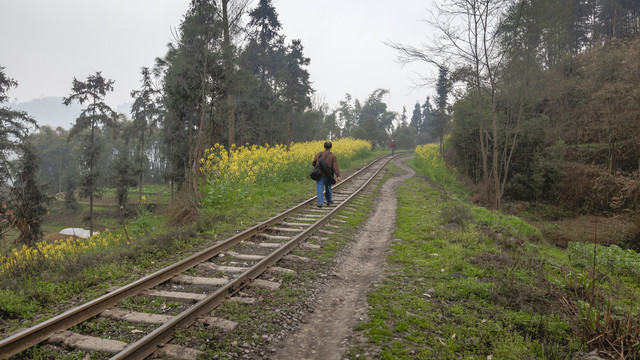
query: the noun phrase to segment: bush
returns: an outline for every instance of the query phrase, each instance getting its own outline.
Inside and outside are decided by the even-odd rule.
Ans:
[[[606,270],[613,274],[627,276],[637,279],[640,278],[640,254],[630,249],[624,250],[615,245],[607,246],[597,245],[596,254],[596,258],[597,266]],[[569,242],[567,250],[568,256],[577,266],[586,267],[593,262],[594,244],[588,243]]]
[[[0,293],[0,317],[5,318],[28,318],[32,317],[33,313],[39,309],[39,305],[35,300],[16,294],[12,291],[5,288]]]
[[[477,207],[473,206],[471,211],[478,222],[491,228],[498,232],[506,233],[510,236],[526,240],[534,240],[536,241],[542,238],[540,231],[535,227],[529,224],[520,218],[510,215],[500,214],[482,207]]]

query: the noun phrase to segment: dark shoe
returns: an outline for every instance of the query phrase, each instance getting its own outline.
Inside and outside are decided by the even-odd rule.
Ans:
[[[317,204],[317,205],[318,208],[322,208],[323,205],[321,204]]]
[[[327,202],[328,207],[329,205],[333,205],[334,203],[334,201],[332,200],[330,201]]]

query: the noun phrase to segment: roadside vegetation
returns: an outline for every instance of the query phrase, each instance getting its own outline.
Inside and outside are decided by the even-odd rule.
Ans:
[[[632,359],[640,358],[640,305],[638,301],[640,290],[640,277],[637,272],[640,256],[631,250],[623,250],[616,246],[594,246],[589,243],[570,242],[566,251],[546,241],[538,229],[516,217],[474,206],[467,200],[471,196],[455,179],[454,173],[436,156],[424,156],[437,153],[437,145],[418,148],[411,164],[419,174],[398,188],[397,241],[392,245],[384,276],[369,295],[370,318],[356,326],[368,340],[353,347],[348,354],[350,358],[360,358],[360,354],[376,354],[371,358],[394,359],[567,359],[596,349],[603,358]]]

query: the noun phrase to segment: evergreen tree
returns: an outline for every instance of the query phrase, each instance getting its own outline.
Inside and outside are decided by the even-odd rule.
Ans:
[[[39,160],[35,154],[34,149],[27,143],[20,145],[20,150],[22,154],[19,164],[19,169],[13,181],[13,186],[10,193],[10,198],[14,212],[12,221],[12,225],[21,232],[16,241],[19,244],[23,244],[32,247],[43,237],[42,225],[42,221],[47,212],[47,205],[51,203],[52,199],[46,193],[46,188],[37,183],[37,176]]]
[[[159,90],[157,90],[151,80],[150,70],[144,66],[141,71],[142,77],[141,82],[142,84],[140,90],[130,92],[134,102],[131,108],[131,112],[133,119],[133,130],[137,135],[137,148],[135,160],[138,165],[137,169],[139,192],[138,201],[141,205],[143,181],[143,176],[145,172],[145,161],[147,161],[145,153],[147,138],[152,132],[154,128],[161,120],[163,112]]]
[[[447,130],[449,119],[447,111],[447,102],[450,86],[450,82],[448,78],[448,70],[444,67],[440,67],[439,71],[439,75],[436,86],[437,97],[436,98],[436,112],[432,129],[436,138],[439,139],[440,154],[444,154],[444,136]]]
[[[10,193],[10,186],[7,182],[9,179],[11,171],[10,156],[16,153],[19,149],[20,144],[22,143],[28,134],[29,126],[37,127],[36,121],[25,112],[13,110],[11,108],[1,105],[8,101],[8,92],[12,87],[16,87],[19,84],[14,80],[5,74],[4,67],[0,66],[0,200],[0,240],[10,228],[11,224],[15,218],[14,216],[15,210],[11,207],[11,203],[7,201]]]
[[[79,206],[77,200],[75,196],[75,191],[77,187],[75,180],[71,179],[66,182],[67,185],[65,191],[65,198],[64,196],[65,203],[65,207],[70,210],[74,212],[78,210]]]
[[[359,118],[361,111],[362,107],[359,100],[357,99],[354,100],[350,94],[345,94],[345,99],[339,102],[339,107],[337,110],[339,121],[339,125],[343,130],[343,136],[352,136],[354,130],[359,122]]]
[[[198,177],[200,172],[200,160],[208,139],[214,138],[212,131],[219,131],[221,125],[215,122],[214,110],[223,97],[222,89],[224,85],[222,58],[222,24],[218,16],[219,12],[215,2],[208,0],[193,0],[180,26],[179,41],[177,45],[170,45],[169,50],[163,59],[157,59],[157,73],[164,73],[164,101],[167,112],[166,122],[164,126],[165,141],[171,149],[169,154],[172,165],[170,177],[180,183],[184,181],[187,185],[187,194],[194,205],[199,201]]]
[[[409,149],[415,147],[416,137],[416,131],[414,127],[407,120],[408,118],[406,114],[406,107],[403,106],[403,112],[401,116],[401,120],[399,126],[395,130],[393,136],[398,148]],[[415,108],[412,117],[412,123],[414,122],[414,118],[416,118],[416,115],[419,121],[420,117],[420,108],[419,104],[416,104],[417,114]]]
[[[94,221],[93,212],[94,198],[100,196],[98,183],[100,176],[98,168],[98,162],[101,150],[101,146],[96,140],[101,127],[115,127],[117,114],[109,106],[104,103],[104,98],[108,92],[113,91],[113,81],[103,77],[99,71],[94,75],[90,75],[84,83],[74,78],[72,85],[72,94],[62,101],[67,106],[76,101],[87,106],[81,112],[69,134],[69,138],[80,137],[82,145],[81,160],[83,174],[80,182],[81,197],[90,198],[89,217],[90,234],[93,235],[93,227]]]
[[[393,123],[397,116],[396,112],[387,111],[387,105],[382,98],[388,94],[388,90],[382,89],[377,89],[368,97],[359,114],[357,127],[354,131],[354,136],[358,138],[374,141],[379,145],[384,145],[389,143],[389,135],[393,129]]]
[[[15,87],[19,84],[13,79],[8,77],[5,73],[4,67],[0,66],[0,185],[1,187],[9,176],[9,157],[11,153],[17,151],[19,144],[28,136],[29,126],[37,127],[36,121],[25,112],[14,110],[8,107],[1,105],[8,101],[8,91],[13,87]]]
[[[126,206],[128,198],[128,191],[129,187],[137,185],[134,176],[136,171],[130,161],[126,149],[121,149],[118,154],[115,166],[115,171],[114,184],[116,191],[116,198],[119,209],[124,209]]]
[[[77,158],[78,158],[74,143],[68,141],[68,131],[60,127],[53,129],[47,125],[40,127],[40,131],[29,136],[29,141],[35,149],[41,160],[38,176],[38,181],[43,184],[47,185],[48,190],[52,193],[62,193],[67,187],[67,180],[77,178],[79,174],[77,170],[80,167]]]
[[[427,139],[425,135],[431,131],[431,127],[434,120],[434,112],[429,95],[426,99],[422,107],[422,119],[419,127],[418,132],[420,136],[420,142],[425,143]]]
[[[414,107],[414,108],[410,122],[410,126],[417,132],[420,132],[422,127],[422,110],[419,103],[416,103]]]
[[[403,106],[402,115],[401,113],[400,122],[400,126],[402,126],[407,127],[408,125],[407,121],[408,117],[407,116],[407,111],[405,106]]]
[[[222,13],[223,43],[223,58],[224,70],[223,74],[225,82],[224,85],[224,91],[226,94],[226,104],[222,107],[226,109],[228,128],[227,137],[229,149],[236,143],[236,120],[235,116],[236,108],[236,101],[239,84],[237,72],[237,66],[238,62],[237,49],[233,42],[233,37],[241,32],[239,24],[241,19],[250,0],[221,0]]]
[[[283,91],[286,106],[289,111],[289,118],[287,130],[287,143],[291,143],[292,139],[292,128],[295,114],[301,114],[306,109],[311,106],[311,101],[309,96],[312,91],[308,71],[302,67],[309,65],[310,59],[303,56],[303,47],[300,40],[292,40],[291,44],[287,51],[286,58],[287,63],[282,76],[284,80],[284,87]]]
[[[248,94],[249,99],[242,110],[249,121],[249,127],[254,128],[253,143],[275,143],[286,140],[280,135],[286,131],[279,122],[283,114],[282,109],[286,109],[280,96],[280,90],[286,82],[282,77],[287,63],[284,36],[280,34],[281,28],[277,13],[270,0],[260,0],[258,6],[249,13],[250,20],[247,28],[248,36],[248,43],[241,56],[241,65],[243,69],[253,76],[253,80],[247,84],[253,87]]]

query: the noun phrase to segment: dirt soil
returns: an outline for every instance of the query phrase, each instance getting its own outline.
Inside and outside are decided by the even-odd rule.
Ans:
[[[324,360],[341,359],[348,348],[349,339],[353,336],[353,329],[357,322],[367,317],[367,295],[371,287],[380,276],[388,247],[393,238],[397,202],[394,189],[401,183],[416,173],[404,164],[406,157],[394,160],[395,165],[405,171],[402,175],[396,175],[387,181],[382,186],[376,207],[360,233],[355,237],[353,245],[340,261],[334,277],[329,283],[324,292],[318,295],[318,301],[313,313],[305,321],[294,334],[276,345],[277,349],[274,359],[320,359]]]

